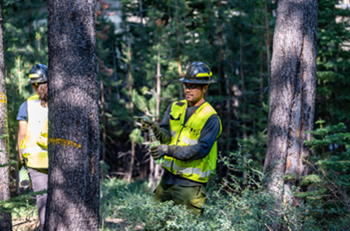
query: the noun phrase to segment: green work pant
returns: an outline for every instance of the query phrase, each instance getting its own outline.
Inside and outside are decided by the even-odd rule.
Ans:
[[[188,187],[176,185],[176,184],[172,185],[168,185],[162,180],[156,189],[154,197],[154,202],[163,202],[171,200],[175,202],[175,204],[179,204],[187,206],[190,209],[195,213],[201,215],[203,211],[203,206],[206,200],[206,196],[205,187],[201,186]]]

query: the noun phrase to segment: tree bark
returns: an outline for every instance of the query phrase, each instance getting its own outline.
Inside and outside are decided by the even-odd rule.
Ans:
[[[48,148],[49,156],[49,178],[45,230],[98,230],[99,218],[99,130],[97,78],[96,61],[96,50],[94,12],[94,1],[90,0],[75,1],[71,0],[48,0],[48,37],[49,59],[48,97],[49,117],[49,144]]]
[[[4,61],[3,39],[4,37],[3,28],[3,19],[2,10],[3,2],[4,1],[0,0],[0,135],[8,134],[7,104],[6,87],[4,71],[5,67]],[[9,166],[4,167],[0,167],[0,200],[6,200],[10,198],[10,189],[9,187],[10,183],[9,170]],[[5,165],[9,163],[9,157],[8,159],[9,151],[9,137],[5,137],[0,139],[0,164]],[[11,213],[0,213],[0,230],[5,231],[12,231],[12,224]]]
[[[291,192],[291,186],[298,184],[299,176],[307,175],[307,169],[301,160],[309,155],[308,151],[304,144],[304,140],[311,140],[311,135],[304,132],[313,130],[316,86],[316,56],[317,16],[318,4],[317,0],[278,0],[277,17],[273,45],[273,55],[271,65],[270,100],[268,129],[267,152],[264,167],[264,172],[268,174],[269,178],[268,183],[268,190],[276,195],[278,204],[283,203],[291,205],[297,202]],[[287,174],[291,176],[290,180],[284,179]]]

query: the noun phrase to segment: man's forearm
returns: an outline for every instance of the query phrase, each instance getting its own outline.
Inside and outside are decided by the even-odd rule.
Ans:
[[[169,131],[163,128],[159,128],[158,132],[159,133],[155,134],[157,139],[163,144],[165,144],[171,140],[171,135]]]
[[[209,154],[210,150],[210,148],[208,152],[203,146],[202,148],[203,144],[195,144],[197,145],[183,146],[178,146],[172,145],[174,146],[169,146],[169,152],[171,152],[170,155],[175,158],[184,161],[190,161],[198,159],[201,159],[205,157]]]
[[[24,162],[20,147],[21,142],[24,138],[20,136],[18,136],[18,141],[17,143],[18,147],[18,151],[17,166],[18,170],[20,170],[24,164]]]
[[[22,140],[26,137],[24,136],[19,135],[18,138],[17,144],[18,148],[18,156],[21,157],[22,157],[22,155],[20,147]]]

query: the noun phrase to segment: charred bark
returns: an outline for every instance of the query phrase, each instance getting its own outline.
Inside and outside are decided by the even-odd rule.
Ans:
[[[291,193],[291,186],[298,184],[299,176],[307,175],[307,169],[302,160],[309,155],[308,151],[303,142],[311,139],[311,135],[304,132],[313,130],[316,86],[316,58],[317,14],[318,4],[317,0],[278,0],[277,17],[273,45],[273,54],[271,65],[270,100],[268,130],[267,151],[264,167],[264,172],[269,174],[268,189],[276,195],[279,203],[283,202],[291,205],[297,202]],[[284,176],[289,175],[288,179]]]
[[[96,50],[94,12],[94,1],[90,0],[77,1],[71,0],[48,0],[48,37],[49,59],[48,100],[49,114],[49,178],[45,230],[98,230],[99,218],[99,126],[97,99],[98,95],[97,87]]]
[[[3,19],[2,10],[3,2],[4,1],[0,0],[0,135],[8,134],[7,102],[6,89],[4,70],[5,66],[4,62],[5,62],[4,58],[3,41],[4,36],[3,29]],[[9,166],[4,167],[0,167],[0,200],[6,200],[10,198],[10,187],[9,189],[10,182],[9,171]],[[5,165],[9,163],[9,157],[8,159],[9,151],[9,141],[8,137],[0,138],[0,164]],[[0,213],[0,230],[7,231],[12,231],[12,224],[11,213]]]

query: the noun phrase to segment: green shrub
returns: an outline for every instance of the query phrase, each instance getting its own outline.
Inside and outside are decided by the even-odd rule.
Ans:
[[[173,205],[171,201],[157,204],[153,202],[153,196],[151,191],[147,187],[147,182],[136,182],[129,184],[128,183],[114,178],[105,180],[102,185],[103,195],[103,199],[101,206],[104,218],[124,218],[130,225],[130,229],[134,229],[137,224],[143,226],[145,230],[245,230],[265,230],[269,228],[275,220],[274,214],[283,213],[284,224],[292,230],[297,230],[301,228],[300,213],[296,208],[283,209],[282,211],[276,211],[274,204],[274,198],[263,190],[263,186],[261,185],[263,174],[250,166],[251,162],[250,155],[243,156],[239,149],[238,152],[232,153],[227,157],[221,159],[228,167],[232,173],[244,171],[246,178],[238,177],[234,174],[230,174],[229,182],[225,178],[221,184],[207,188],[207,200],[203,215],[199,217],[180,205]],[[230,163],[232,159],[236,160],[234,164]],[[313,222],[311,218],[309,222]]]

